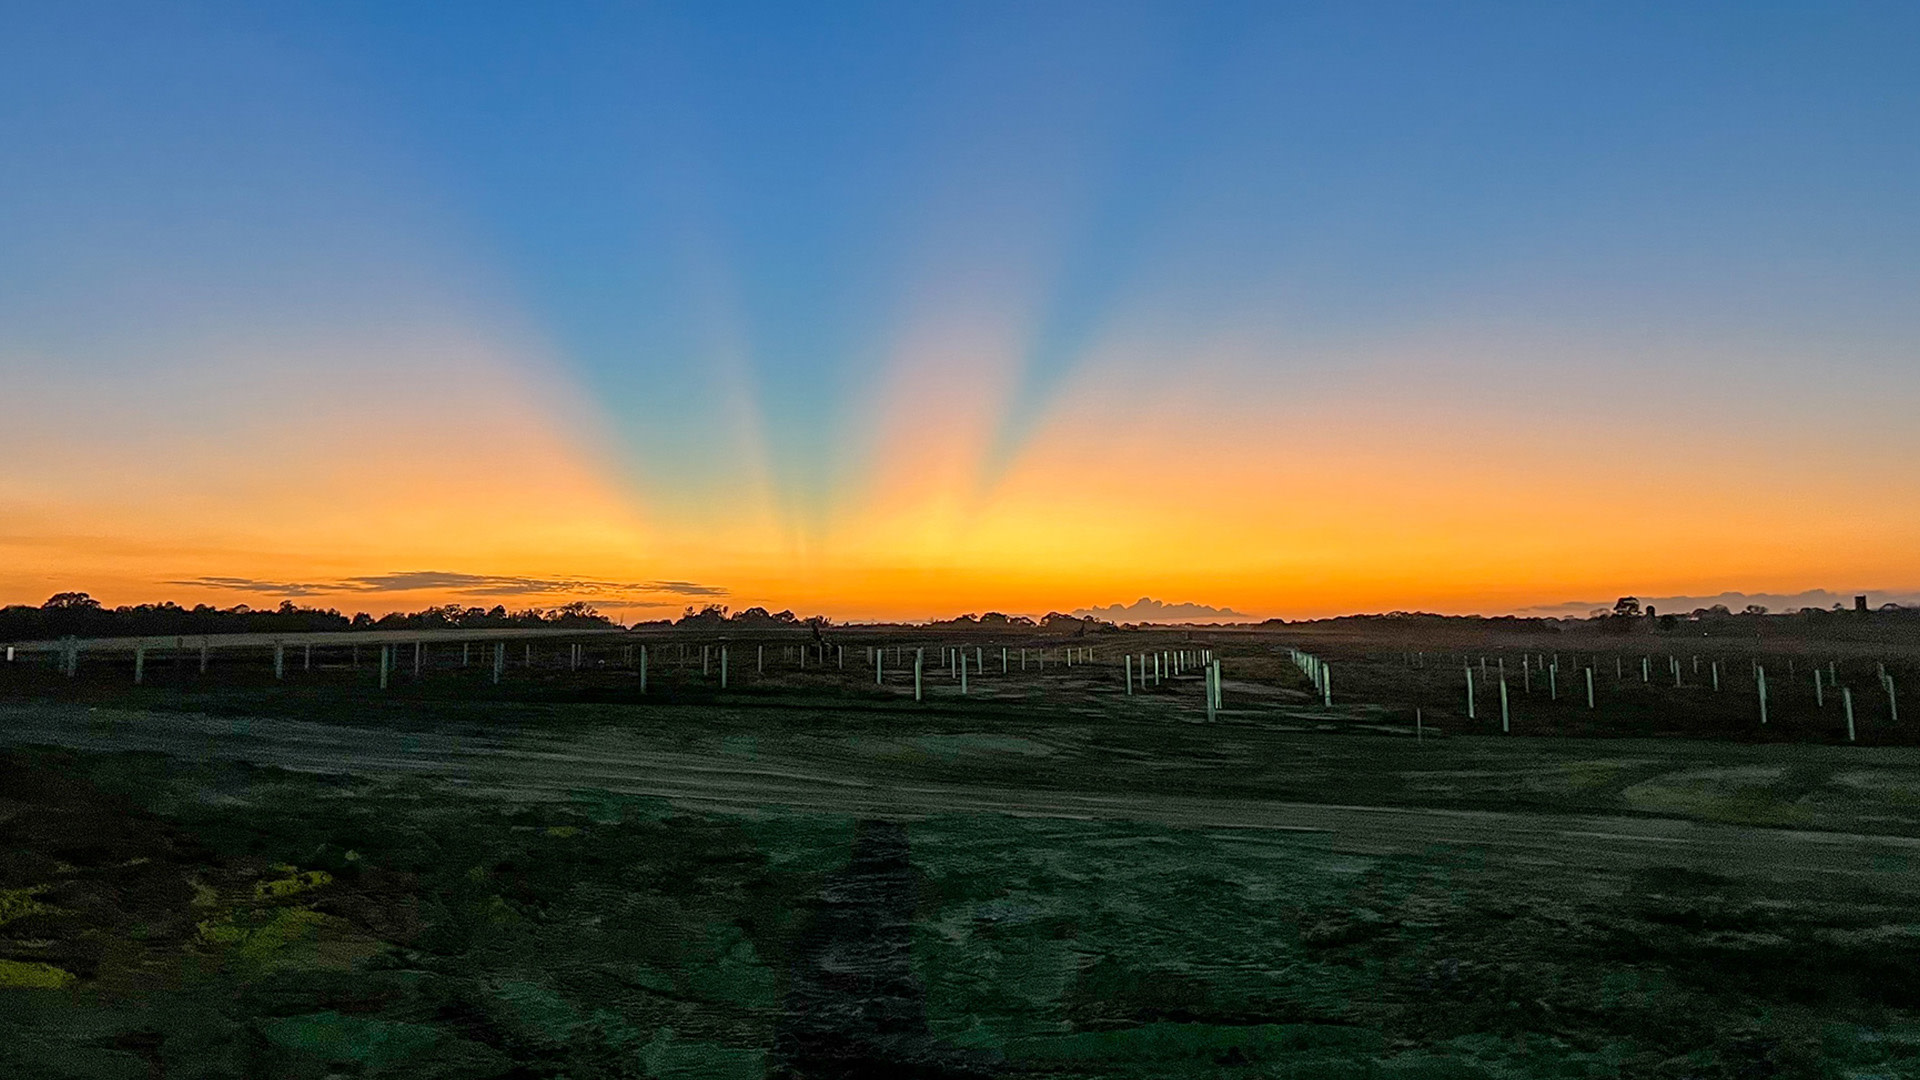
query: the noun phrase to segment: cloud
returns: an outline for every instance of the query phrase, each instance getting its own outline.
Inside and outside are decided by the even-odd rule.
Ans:
[[[1170,604],[1147,597],[1142,597],[1130,605],[1112,605],[1107,607],[1078,609],[1072,613],[1079,617],[1091,617],[1117,622],[1170,622],[1246,620],[1250,617],[1229,608],[1221,608],[1191,603]]]
[[[167,581],[163,584],[224,589],[289,597],[301,597],[318,595],[327,592],[338,590],[334,587],[318,583],[271,582],[247,578],[214,576],[187,580]]]
[[[1651,606],[1660,612],[1686,614],[1698,609],[1722,604],[1736,613],[1751,604],[1760,604],[1775,612],[1793,612],[1805,607],[1830,608],[1836,603],[1851,609],[1856,595],[1865,593],[1874,608],[1888,602],[1909,606],[1920,606],[1920,595],[1908,592],[1877,592],[1865,589],[1838,593],[1822,589],[1813,589],[1794,594],[1749,593],[1730,591],[1711,596],[1638,596],[1642,606]],[[1613,608],[1614,600],[1603,601],[1573,601],[1522,608],[1514,613],[1526,616],[1562,617],[1584,617],[1594,610]]]
[[[468,597],[565,596],[637,601],[663,597],[717,597],[729,594],[725,588],[684,581],[621,582],[587,578],[546,578],[504,575],[487,575],[425,570],[348,577],[329,582],[276,582],[236,577],[212,576],[166,582],[166,584],[267,594],[286,597],[304,597],[331,594],[399,593],[433,591]]]

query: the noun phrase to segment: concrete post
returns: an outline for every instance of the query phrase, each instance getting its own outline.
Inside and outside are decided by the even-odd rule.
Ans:
[[[1473,681],[1473,673],[1471,667],[1465,666],[1467,714],[1470,721],[1476,719],[1475,700]]]
[[[523,667],[530,670],[532,666],[532,650],[530,642],[523,645]]]
[[[1595,708],[1594,682],[1593,669],[1590,664],[1585,670],[1587,705],[1590,711]]]
[[[421,673],[423,658],[423,649],[424,643],[421,641],[415,641],[414,646],[413,667],[412,674],[417,679]]]
[[[923,682],[924,648],[917,648],[914,664],[914,699],[917,703],[923,700]]]
[[[1510,733],[1510,722],[1508,688],[1504,676],[1499,681],[1502,731],[1506,733]]]
[[[1711,671],[1712,687],[1715,692],[1720,691],[1719,662],[1715,660],[1711,662]]]
[[[968,695],[968,687],[967,668],[963,650],[956,650],[958,660],[960,691],[963,696]]]
[[[379,670],[379,687],[383,690],[387,689],[392,665],[392,645],[382,645],[380,649]]]
[[[844,645],[836,646],[837,652],[837,666],[844,671]]]
[[[639,648],[638,664],[639,692],[644,695],[647,691],[649,650],[643,643]]]
[[[757,646],[756,665],[756,675],[764,675],[764,645]]]
[[[875,676],[876,686],[884,684],[884,648],[874,650]]]
[[[283,679],[285,668],[285,653],[284,644],[276,643],[274,647],[274,671],[276,679]]]
[[[506,642],[497,642],[494,646],[491,669],[491,681],[495,686],[500,683],[507,663],[506,658]]]
[[[1530,695],[1531,691],[1531,665],[1530,660],[1527,654],[1522,654],[1523,686],[1524,692]]]
[[[1549,681],[1550,687],[1550,700],[1557,701],[1557,665],[1548,668]]]
[[[721,645],[720,650],[720,689],[725,690],[728,684],[728,657],[729,651],[727,645]]]
[[[200,647],[199,663],[199,670],[203,675],[208,670],[209,658],[209,642],[204,636]],[[356,664],[357,667],[357,646],[355,646]]]
[[[309,643],[304,646],[303,670],[311,671],[312,645]]]
[[[1331,707],[1331,682],[1330,665],[1321,665],[1323,707]],[[1219,678],[1219,661],[1214,661],[1212,666],[1215,672],[1216,684]]]
[[[1766,676],[1764,667],[1756,666],[1756,673],[1758,693],[1760,724],[1765,725],[1768,721],[1768,712],[1767,708],[1768,700]]]
[[[1843,702],[1849,743],[1855,741],[1856,737],[1852,699],[1850,687],[1842,687]]]
[[[1642,668],[1643,684],[1650,683],[1650,658],[1643,656]]]
[[[982,647],[976,646],[976,655],[975,670],[976,674],[983,673],[984,669],[983,659],[984,651]]]
[[[1682,687],[1682,676],[1680,667],[1675,659],[1670,656],[1670,663],[1674,680],[1674,687],[1678,688]]]
[[[137,645],[134,654],[134,681],[136,685],[144,683],[145,645]],[[278,651],[276,647],[276,661]]]
[[[1008,674],[1009,670],[1008,651],[1007,647],[1002,646],[1002,667],[1003,675]]]
[[[1816,666],[1813,670],[1813,681],[1816,698],[1816,703],[1817,707],[1824,708],[1824,691],[1822,683],[1822,671]]]
[[[1020,651],[1020,661],[1021,669],[1023,672],[1027,670],[1027,650],[1023,647]]]
[[[1125,691],[1127,696],[1132,696],[1133,692],[1133,679],[1132,658],[1131,654],[1123,655],[1123,661],[1125,680]]]
[[[703,678],[709,675],[709,666],[710,646],[706,645],[702,645],[701,649],[702,669],[702,674]]]
[[[470,643],[462,643],[462,654],[461,665],[463,668],[469,666],[470,658]]]

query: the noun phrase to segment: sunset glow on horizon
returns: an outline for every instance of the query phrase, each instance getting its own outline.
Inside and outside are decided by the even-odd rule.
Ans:
[[[1494,613],[1639,596],[1920,590],[1920,11],[1896,5],[1466,9],[1155,5],[755,6],[238,6],[17,8],[0,36],[0,604],[82,589],[109,603],[303,604],[377,613],[451,602],[517,608],[584,599],[634,620],[713,602],[854,620],[1076,610],[1152,597],[1290,618],[1393,609]]]

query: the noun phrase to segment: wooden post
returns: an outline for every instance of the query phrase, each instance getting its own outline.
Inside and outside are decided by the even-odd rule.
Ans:
[[[276,679],[283,679],[285,667],[285,650],[283,644],[276,642],[274,648],[274,670]]]
[[[1711,669],[1712,687],[1715,692],[1720,691],[1719,661],[1715,660],[1711,662]]]
[[[532,650],[530,642],[523,644],[523,668],[532,669]]]
[[[729,651],[727,646],[723,644],[720,648],[720,689],[725,690],[728,684],[728,659]]]
[[[1549,681],[1550,685],[1550,700],[1557,701],[1557,664],[1548,668]]]
[[[1330,665],[1321,665],[1323,707],[1331,707]],[[1212,665],[1215,672],[1216,684],[1218,681],[1219,661],[1215,660]]]
[[[1889,713],[1889,718],[1892,723],[1898,724],[1897,698],[1894,677],[1889,673],[1885,678],[1885,688],[1888,701]]]
[[[1856,737],[1852,699],[1850,687],[1842,687],[1843,702],[1849,743],[1855,741]]]
[[[1002,665],[1003,675],[1007,675],[1009,670],[1008,655],[1008,648],[1003,646],[1002,649]]]
[[[309,643],[304,646],[303,670],[311,671],[312,645]]]
[[[1822,670],[1816,666],[1813,670],[1813,682],[1815,691],[1817,707],[1824,708],[1824,691],[1822,683]]]
[[[648,669],[648,660],[649,654],[647,645],[643,644],[639,647],[638,664],[639,692],[644,695],[647,691]]]
[[[982,647],[976,645],[976,659],[974,671],[978,674],[984,672],[983,656],[984,652]]]
[[[1133,692],[1133,681],[1132,658],[1131,654],[1127,654],[1123,658],[1125,681],[1125,691],[1127,696],[1132,696]]]
[[[1501,714],[1502,733],[1510,733],[1510,726],[1508,688],[1504,676],[1499,681]]]
[[[764,675],[764,645],[757,646],[756,663],[756,675]]]
[[[876,686],[884,684],[884,648],[874,649],[875,677]]]
[[[914,698],[917,703],[923,700],[923,684],[924,648],[917,648],[914,665]]]
[[[204,675],[208,669],[209,659],[209,640],[203,636],[199,658],[199,672]],[[355,646],[355,655],[357,667],[357,646]]]
[[[703,678],[709,675],[709,666],[710,646],[703,644],[701,648],[702,672]]]
[[[1216,678],[1213,670],[1209,666],[1205,682],[1206,704],[1207,718],[1209,722],[1215,721],[1217,713],[1217,705],[1218,701],[1215,682]]]
[[[136,685],[142,684],[144,680],[145,654],[145,646],[143,644],[135,646],[134,661],[134,681]]]
[[[1760,724],[1765,725],[1768,721],[1768,713],[1767,706],[1768,702],[1767,685],[1764,666],[1756,666],[1756,677],[1757,681]]]
[[[500,683],[507,663],[506,656],[506,642],[497,642],[494,646],[491,669],[491,681],[495,686]]]
[[[958,671],[961,694],[966,697],[968,690],[967,668],[963,650],[956,650],[956,658],[958,662]]]
[[[379,686],[383,691],[388,687],[390,671],[392,666],[392,646],[383,644],[380,649]]]
[[[1593,669],[1590,664],[1585,670],[1587,705],[1589,710],[1593,710],[1595,706],[1594,683]]]
[[[1466,690],[1467,712],[1469,720],[1476,719],[1474,688],[1473,684],[1473,673],[1470,666],[1464,667],[1466,678]]]

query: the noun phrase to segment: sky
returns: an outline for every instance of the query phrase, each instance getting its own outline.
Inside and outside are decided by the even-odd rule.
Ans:
[[[81,588],[108,602],[314,603],[375,612],[449,602],[538,606],[582,597],[633,619],[713,602],[861,619],[1096,608],[1147,599],[1284,618],[1391,609],[1500,613],[1614,597],[1920,593],[1920,50],[1915,4],[1006,4],[0,3],[0,604]]]

